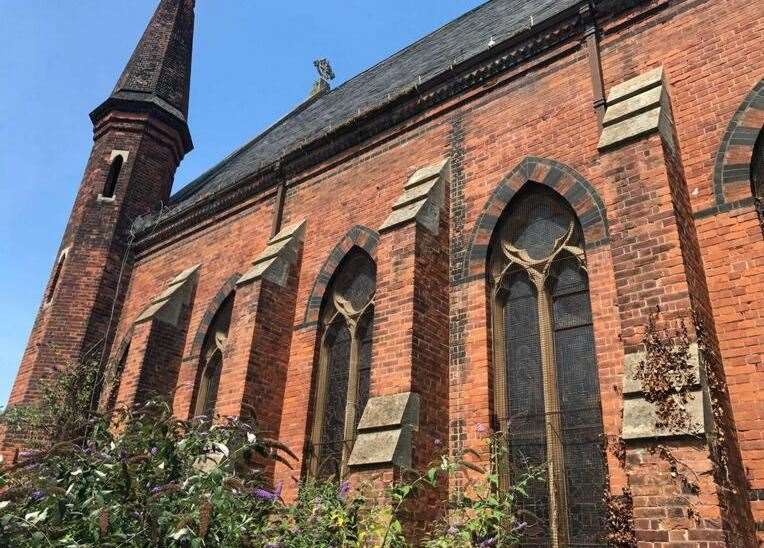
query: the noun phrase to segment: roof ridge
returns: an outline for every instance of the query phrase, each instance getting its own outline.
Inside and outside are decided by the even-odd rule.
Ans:
[[[177,205],[192,198],[200,198],[234,184],[279,160],[285,154],[323,137],[338,128],[343,127],[357,118],[379,110],[424,83],[433,81],[455,66],[482,55],[496,44],[503,43],[528,30],[536,27],[586,0],[488,0],[426,34],[362,71],[314,101],[301,104],[177,191],[170,199],[170,204]]]

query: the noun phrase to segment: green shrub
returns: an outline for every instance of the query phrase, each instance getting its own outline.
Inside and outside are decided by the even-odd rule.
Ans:
[[[0,418],[4,426],[31,438],[31,450],[20,453],[17,463],[0,467],[0,546],[26,547],[55,546],[143,547],[148,546],[238,546],[298,548],[384,546],[390,548],[406,545],[401,510],[425,491],[439,486],[466,467],[479,470],[463,460],[443,457],[428,470],[381,493],[362,488],[351,492],[347,482],[307,480],[300,485],[296,500],[286,505],[280,497],[281,486],[268,489],[260,466],[270,458],[288,463],[296,457],[281,443],[261,437],[254,424],[234,419],[211,421],[203,418],[187,421],[174,418],[168,405],[157,400],[133,410],[122,409],[106,415],[91,411],[90,396],[96,385],[92,366],[80,365],[63,371],[46,385],[38,405],[8,409]],[[429,547],[508,546],[518,542],[524,525],[518,517],[518,500],[524,495],[527,483],[540,480],[541,470],[530,470],[509,489],[498,489],[498,478],[493,472],[481,473],[467,493],[451,501],[451,511],[441,522],[433,523],[423,543]]]

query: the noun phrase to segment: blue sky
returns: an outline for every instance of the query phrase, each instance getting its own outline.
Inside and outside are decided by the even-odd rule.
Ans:
[[[87,114],[108,95],[159,0],[0,0],[0,307],[0,407],[6,402],[92,143],[92,129]],[[482,2],[478,0],[294,0],[290,2],[257,0],[197,0],[190,124],[196,149],[184,159],[177,173],[174,189],[180,188],[295,106],[305,97],[316,77],[312,62],[316,57],[329,57],[337,76],[335,86]]]

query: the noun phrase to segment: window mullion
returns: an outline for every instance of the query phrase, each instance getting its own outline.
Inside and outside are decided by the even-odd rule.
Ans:
[[[358,340],[358,322],[348,320],[348,326],[350,331],[351,339],[349,362],[349,373],[347,394],[345,412],[345,419],[343,441],[341,475],[345,477],[347,463],[352,447],[348,446],[355,436],[355,423],[356,407],[358,396],[358,380],[359,375],[358,352],[359,347]]]
[[[324,328],[321,339],[319,354],[318,374],[314,418],[311,434],[310,446],[311,454],[309,465],[310,474],[315,477],[318,473],[323,448],[320,445],[322,439],[326,400],[326,388],[328,376],[328,368],[329,354],[326,343],[328,326]]]
[[[494,289],[491,301],[494,339],[492,343],[494,360],[494,407],[499,430],[503,436],[505,443],[509,443],[509,414],[508,403],[506,342],[506,329],[504,315],[505,304],[501,302],[502,296],[500,291]],[[497,464],[500,487],[507,488],[511,479],[509,472],[509,453],[503,457],[499,455]]]
[[[553,546],[558,547],[568,546],[569,541],[568,515],[564,455],[563,451],[561,410],[557,386],[557,373],[555,359],[552,315],[550,298],[545,287],[545,278],[535,272],[532,278],[537,286],[538,308],[542,369],[544,389],[545,421],[548,468],[548,484],[550,500],[550,526]]]

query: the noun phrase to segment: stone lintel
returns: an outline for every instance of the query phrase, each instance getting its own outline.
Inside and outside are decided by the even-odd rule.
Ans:
[[[304,237],[306,221],[302,220],[286,227],[270,239],[265,249],[255,260],[252,267],[236,282],[237,286],[252,282],[259,279],[265,279],[282,287],[286,286],[290,266],[296,262]]]
[[[185,270],[180,274],[171,280],[168,287],[160,293],[157,297],[153,298],[150,304],[138,317],[134,323],[136,324],[152,320],[157,320],[170,325],[177,326],[183,306],[187,305],[189,301],[193,284],[193,276],[197,271],[201,265],[198,264]]]
[[[404,186],[404,191],[393,205],[391,213],[379,228],[380,232],[388,231],[407,223],[417,222],[433,234],[437,234],[439,226],[440,210],[444,203],[445,181],[447,174],[448,159],[418,170],[412,175]]]
[[[406,392],[398,394],[369,398],[358,426],[358,434],[348,462],[348,466],[362,466],[381,465],[407,468],[411,467],[412,449],[412,432],[418,430],[420,399],[417,393]]]

